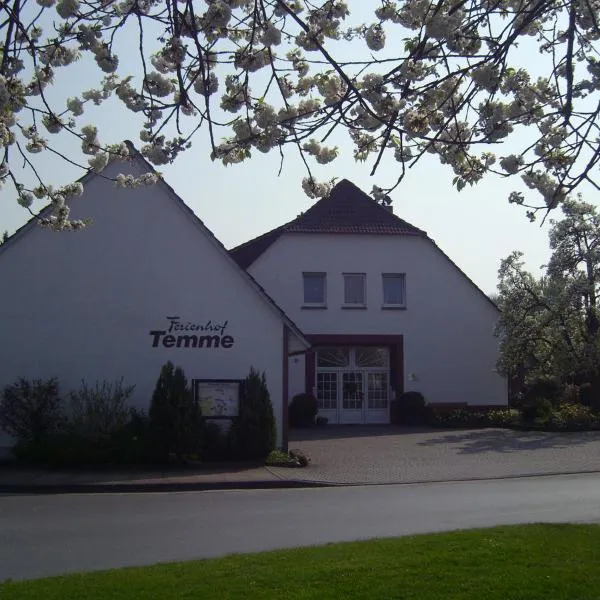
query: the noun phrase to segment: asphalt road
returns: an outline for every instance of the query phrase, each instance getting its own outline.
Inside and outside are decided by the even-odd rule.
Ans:
[[[237,552],[247,552],[332,542],[506,524],[533,522],[600,522],[600,475],[576,475],[452,483],[301,489],[171,493],[30,496],[0,496],[0,580],[35,578],[64,573],[210,557]]]

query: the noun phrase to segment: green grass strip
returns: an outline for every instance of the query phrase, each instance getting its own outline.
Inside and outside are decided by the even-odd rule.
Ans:
[[[73,575],[30,581],[0,583],[0,599],[5,600],[171,600],[214,599],[332,600],[357,599],[448,600],[476,599],[481,600],[585,600],[600,599],[600,525],[527,525],[368,541],[246,555],[234,555],[224,558]]]

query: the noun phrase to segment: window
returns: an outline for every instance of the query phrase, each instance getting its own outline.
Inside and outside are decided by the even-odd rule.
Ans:
[[[326,303],[326,277],[325,273],[303,273],[303,299],[304,305],[311,306],[317,306],[324,307]]]
[[[366,279],[365,274],[349,273],[344,274],[344,305],[348,306],[365,306],[365,281]]]
[[[388,366],[389,360],[389,352],[388,348],[382,347],[383,348],[375,347],[363,347],[355,349],[355,363],[356,367],[380,367],[384,368]]]
[[[317,402],[319,410],[329,410],[337,408],[337,373],[333,372],[322,372],[317,374]]]
[[[405,274],[382,274],[383,288],[383,306],[386,307],[404,308],[406,304]]]
[[[367,373],[367,385],[368,409],[387,409],[388,405],[388,373]]]
[[[345,367],[349,365],[350,357],[350,352],[348,348],[319,348],[317,354],[317,365],[320,367]]]

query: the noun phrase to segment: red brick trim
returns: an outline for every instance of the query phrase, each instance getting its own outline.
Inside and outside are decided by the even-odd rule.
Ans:
[[[403,335],[373,334],[313,334],[304,336],[313,346],[333,346],[337,345],[360,346],[369,346],[378,345],[390,347],[390,370],[391,384],[397,397],[404,392],[404,366]],[[305,362],[305,388],[307,393],[312,393],[316,377],[316,351],[307,351]]]
[[[313,350],[308,350],[305,355],[305,392],[311,394],[313,393],[313,389],[315,385],[316,379],[316,354]]]
[[[402,342],[403,336],[399,335],[375,334],[308,334],[304,336],[311,344],[316,346],[321,345],[351,345],[355,346],[366,345],[389,345]]]

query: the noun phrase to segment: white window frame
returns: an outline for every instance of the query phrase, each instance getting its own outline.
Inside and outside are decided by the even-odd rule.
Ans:
[[[302,298],[303,300],[302,307],[309,308],[327,308],[327,277],[325,272],[312,272],[308,271],[302,273]],[[323,284],[323,298],[321,302],[306,302],[306,277],[321,277]]]
[[[406,284],[406,273],[382,273],[382,300],[383,298],[382,308],[389,308],[402,309],[406,308],[407,301]],[[402,301],[399,303],[394,303],[386,302],[386,280],[391,280],[394,279],[400,279],[402,286]]]
[[[347,272],[342,274],[343,276],[343,301],[342,308],[366,308],[367,299],[366,278],[366,273]],[[362,302],[349,302],[346,296],[346,277],[360,277],[362,281]]]

